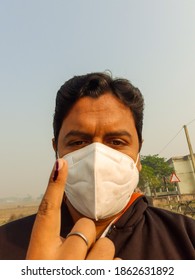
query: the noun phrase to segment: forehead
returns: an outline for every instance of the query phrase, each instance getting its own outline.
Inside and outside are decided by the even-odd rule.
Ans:
[[[92,134],[105,132],[119,129],[122,130],[128,130],[133,134],[137,135],[133,116],[130,109],[122,103],[119,99],[108,92],[104,94],[97,98],[87,97],[83,97],[78,100],[73,106],[64,120],[61,128],[60,133],[67,134],[70,130],[75,129],[85,131]]]

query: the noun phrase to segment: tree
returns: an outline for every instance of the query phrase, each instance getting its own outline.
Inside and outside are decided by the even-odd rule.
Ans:
[[[160,157],[157,155],[150,155],[146,156],[141,156],[142,169],[140,173],[139,189],[140,188],[144,193],[148,187],[153,192],[154,192],[158,189],[163,188],[161,189],[165,189],[171,186],[172,186],[168,179],[173,172],[173,168],[168,165],[170,164],[167,163],[165,158]]]

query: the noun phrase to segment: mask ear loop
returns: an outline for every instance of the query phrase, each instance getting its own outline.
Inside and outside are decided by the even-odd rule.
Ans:
[[[140,157],[140,153],[138,153],[137,158],[135,164],[136,167],[137,165],[138,161]]]
[[[66,194],[64,189],[63,200],[62,198],[62,203],[66,204],[66,198],[67,200]],[[57,150],[56,149],[55,154],[56,160],[60,158]]]

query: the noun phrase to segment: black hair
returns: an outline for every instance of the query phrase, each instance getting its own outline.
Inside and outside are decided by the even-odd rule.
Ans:
[[[101,73],[97,72],[79,76],[75,76],[63,84],[57,93],[56,100],[56,104],[53,122],[54,136],[55,141],[57,145],[59,133],[64,119],[66,117],[70,110],[77,100],[83,97],[88,96],[93,98],[97,98],[107,92],[109,92],[119,99],[119,100],[131,110],[134,119],[139,141],[140,147],[141,149],[142,139],[143,116],[144,104],[144,100],[142,95],[138,88],[134,87],[127,79],[119,78],[113,79],[110,74],[106,73]]]

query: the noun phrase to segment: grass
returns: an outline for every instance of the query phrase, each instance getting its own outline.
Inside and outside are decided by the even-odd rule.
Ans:
[[[4,205],[0,205],[0,225],[2,225],[6,223],[11,221],[16,220],[23,217],[36,213],[38,208],[38,205]]]

